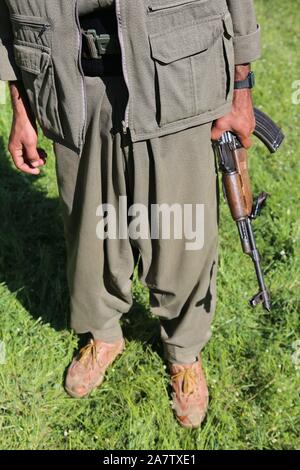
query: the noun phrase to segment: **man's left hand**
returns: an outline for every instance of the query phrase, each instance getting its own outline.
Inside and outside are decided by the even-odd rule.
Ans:
[[[229,131],[233,132],[239,139],[244,148],[249,148],[251,145],[251,136],[255,128],[255,118],[253,108],[252,93],[251,89],[239,89],[234,91],[232,108],[229,113],[215,121],[212,130],[212,140],[218,140],[224,132]],[[247,76],[250,70],[249,66],[240,65],[235,67],[235,80],[244,80]]]

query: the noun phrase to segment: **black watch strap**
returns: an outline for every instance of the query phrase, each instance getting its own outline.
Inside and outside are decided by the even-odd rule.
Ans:
[[[234,89],[251,89],[254,87],[255,83],[255,77],[254,72],[250,72],[245,80],[237,81],[234,82]]]

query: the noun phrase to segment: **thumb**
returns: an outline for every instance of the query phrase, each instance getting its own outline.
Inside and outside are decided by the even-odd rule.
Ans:
[[[214,125],[212,128],[211,135],[211,139],[216,141],[220,139],[224,131],[223,129]]]
[[[25,159],[28,163],[34,167],[39,166],[39,165],[41,158],[38,151],[37,147],[33,144],[34,145],[28,145],[24,147],[25,153]]]

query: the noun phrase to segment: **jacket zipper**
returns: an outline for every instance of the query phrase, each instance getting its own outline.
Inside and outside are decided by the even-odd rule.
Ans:
[[[129,93],[129,83],[127,67],[125,53],[125,48],[123,32],[122,27],[122,17],[121,13],[120,0],[116,0],[115,5],[116,3],[116,11],[118,26],[118,33],[121,50],[121,54],[123,74],[125,82],[127,86]],[[126,134],[129,127],[129,99],[126,107],[124,119],[122,122],[123,130],[124,134]]]
[[[40,30],[38,35],[39,39],[47,30],[51,28],[52,27],[48,24],[44,24]]]
[[[75,5],[75,9],[76,19],[78,30],[77,28],[78,48],[78,65],[81,77],[81,87],[82,97],[83,121],[83,125],[80,138],[79,146],[80,154],[81,154],[83,146],[84,137],[86,125],[87,109],[86,91],[85,86],[84,79],[84,75],[81,63],[82,43],[82,35],[81,31],[80,24],[78,9],[78,0],[76,0]]]

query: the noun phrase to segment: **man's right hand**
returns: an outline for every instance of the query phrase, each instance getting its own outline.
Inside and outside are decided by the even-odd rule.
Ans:
[[[47,155],[44,150],[37,147],[38,139],[37,128],[32,114],[26,101],[26,97],[22,92],[22,85],[18,82],[12,82],[10,85],[10,89],[13,111],[13,119],[8,149],[13,159],[15,166],[21,171],[28,174],[36,175],[40,174],[40,167],[45,165]]]

